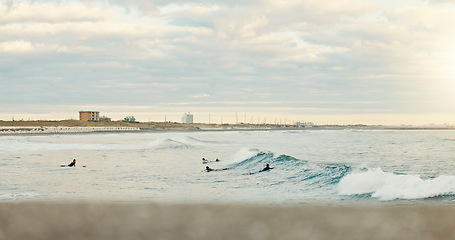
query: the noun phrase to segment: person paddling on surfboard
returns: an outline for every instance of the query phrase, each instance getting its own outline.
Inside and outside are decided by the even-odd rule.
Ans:
[[[249,173],[244,174],[246,175],[253,175],[253,174],[267,171],[273,169],[268,163],[265,168],[257,172]]]
[[[268,163],[265,168],[259,171],[260,172],[268,171],[269,170],[273,169],[273,167],[272,169]]]
[[[220,160],[218,157],[215,161],[211,161],[205,158],[202,158],[202,163],[205,164],[211,162],[220,162]]]
[[[214,171],[229,170],[229,168],[217,169],[213,169],[208,166],[206,166],[205,171],[209,172]]]
[[[75,159],[67,166],[70,167],[75,167],[76,165],[76,159]]]

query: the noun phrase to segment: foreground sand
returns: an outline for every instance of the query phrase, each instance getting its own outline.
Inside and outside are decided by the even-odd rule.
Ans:
[[[142,203],[23,203],[0,203],[0,240],[41,239],[97,239],[101,240],[124,239],[164,239],[168,240],[217,239],[328,239],[455,239],[455,207],[441,206],[368,206],[363,207],[327,206],[295,206],[289,207],[267,206],[198,205],[166,205]]]

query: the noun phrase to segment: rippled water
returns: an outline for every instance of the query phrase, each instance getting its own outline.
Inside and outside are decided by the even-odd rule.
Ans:
[[[302,130],[292,131],[163,132],[44,135],[0,136],[0,201],[43,200],[60,200],[69,201],[92,200],[179,202],[296,204],[315,203],[338,204],[343,203],[382,202],[426,202],[451,203],[455,197],[455,131],[441,130],[404,131],[400,130]],[[60,167],[61,164],[69,164],[73,158],[77,159],[77,168]],[[206,166],[216,169],[230,168],[226,170],[208,172],[204,171]],[[268,163],[275,169],[258,173]],[[213,161],[219,157],[220,162],[201,163],[203,157]]]

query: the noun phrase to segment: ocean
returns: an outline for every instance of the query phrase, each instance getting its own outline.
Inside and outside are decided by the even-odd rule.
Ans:
[[[421,203],[452,204],[455,200],[455,131],[451,130],[345,130],[198,131],[169,131],[118,133],[16,135],[0,136],[0,201],[106,201],[125,202],[255,204],[293,205],[298,204],[325,204],[332,205],[377,203],[382,204]],[[70,163],[74,159],[78,160],[75,168],[61,166]],[[272,170],[259,172],[269,163]],[[205,172],[207,166],[220,171]],[[204,163],[201,159],[205,158],[212,162]]]

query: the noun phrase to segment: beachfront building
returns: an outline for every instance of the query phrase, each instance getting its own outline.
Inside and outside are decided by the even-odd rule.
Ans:
[[[136,120],[134,116],[129,116],[125,117],[123,121],[126,122],[132,123],[136,122]]]
[[[100,119],[99,111],[79,111],[79,120],[84,121],[99,121]]]
[[[185,124],[193,124],[193,115],[189,113],[185,113],[182,117],[182,123]]]

